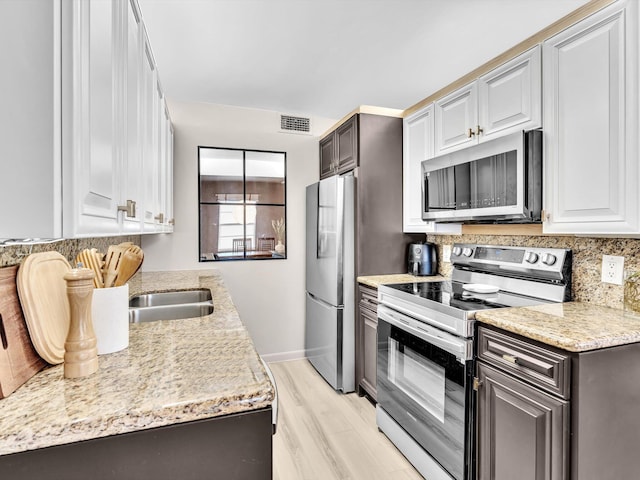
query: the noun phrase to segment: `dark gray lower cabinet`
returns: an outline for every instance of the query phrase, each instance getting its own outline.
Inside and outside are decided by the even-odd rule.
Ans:
[[[610,480],[640,478],[640,415],[638,411],[640,404],[640,342],[581,352],[569,352],[493,327],[482,325],[477,328],[477,468],[479,480]]]
[[[362,285],[360,285],[359,290],[358,315],[356,325],[356,384],[358,393],[362,395],[366,393],[375,401],[377,397],[376,385],[377,361],[377,289]]]
[[[16,480],[51,479],[78,480],[128,479],[145,480],[191,480],[214,479],[237,480],[267,480],[272,478],[272,411],[269,409],[230,415],[139,431],[13,454],[0,456],[0,478]]]
[[[478,480],[559,480],[567,478],[567,463],[569,410],[567,401],[558,399],[484,364],[479,361],[477,371],[480,384],[478,399]]]

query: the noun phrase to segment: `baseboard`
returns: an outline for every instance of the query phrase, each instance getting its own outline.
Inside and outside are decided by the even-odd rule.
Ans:
[[[300,350],[299,351],[295,351],[276,353],[260,355],[266,363],[274,363],[287,361],[298,360],[306,358],[305,350]]]

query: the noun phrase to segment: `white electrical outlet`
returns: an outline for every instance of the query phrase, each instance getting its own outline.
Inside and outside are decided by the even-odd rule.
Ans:
[[[451,253],[452,249],[451,245],[443,245],[443,251],[442,249],[443,255],[443,262],[450,262],[451,260]]]
[[[602,266],[602,282],[611,284],[622,285],[623,283],[624,257],[619,256],[603,255]]]

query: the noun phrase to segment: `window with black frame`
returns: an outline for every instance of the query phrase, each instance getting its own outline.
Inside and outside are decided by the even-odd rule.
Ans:
[[[281,259],[286,258],[286,153],[254,150],[207,147],[198,148],[199,192],[199,235],[200,241],[199,254],[200,262],[212,261]]]

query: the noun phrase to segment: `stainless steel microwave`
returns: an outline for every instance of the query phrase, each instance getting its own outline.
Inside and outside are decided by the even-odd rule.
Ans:
[[[477,223],[536,223],[541,221],[542,187],[542,130],[532,130],[511,134],[495,140],[427,160],[422,162],[423,187],[422,198],[422,218],[427,221]]]

